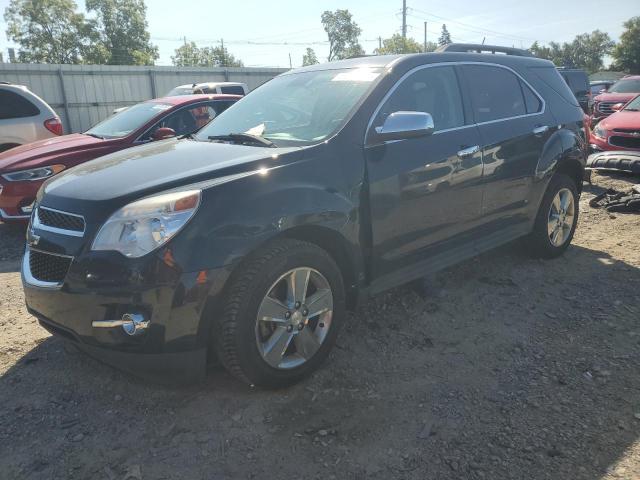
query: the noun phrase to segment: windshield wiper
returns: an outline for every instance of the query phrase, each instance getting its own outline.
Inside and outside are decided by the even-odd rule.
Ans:
[[[231,133],[224,135],[216,135],[208,136],[208,139],[214,141],[218,140],[221,141],[229,141],[239,143],[248,143],[259,144],[257,145],[273,148],[277,147],[275,143],[263,137],[246,133]]]
[[[105,137],[100,136],[96,134],[90,133],[86,133],[86,132],[83,134],[96,138],[101,139],[105,139]]]

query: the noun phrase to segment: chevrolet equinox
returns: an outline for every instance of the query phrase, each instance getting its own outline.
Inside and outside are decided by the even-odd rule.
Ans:
[[[332,349],[347,312],[367,297],[522,237],[530,254],[547,258],[559,256],[570,244],[576,227],[586,150],[583,114],[577,101],[551,62],[511,52],[506,55],[446,51],[438,53],[358,58],[291,70],[260,86],[195,134],[156,142],[118,152],[70,169],[46,182],[39,191],[27,235],[22,275],[28,309],[49,331],[75,343],[80,349],[113,365],[152,379],[177,378],[186,382],[203,377],[208,361],[217,357],[230,373],[250,385],[272,388],[290,385],[316,370]]]

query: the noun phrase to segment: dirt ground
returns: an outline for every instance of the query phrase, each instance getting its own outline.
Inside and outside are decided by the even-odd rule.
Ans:
[[[247,479],[639,479],[640,471],[640,214],[612,214],[588,208],[587,201],[605,186],[626,187],[640,178],[596,176],[594,187],[587,186],[581,202],[581,219],[573,245],[562,258],[550,261],[529,260],[516,246],[505,247],[440,273],[424,282],[424,288],[405,286],[379,296],[348,322],[329,361],[310,379],[286,391],[270,392],[247,388],[220,370],[213,370],[204,384],[182,389],[149,385],[66,348],[63,342],[48,335],[25,310],[18,271],[24,232],[0,224],[0,479]]]

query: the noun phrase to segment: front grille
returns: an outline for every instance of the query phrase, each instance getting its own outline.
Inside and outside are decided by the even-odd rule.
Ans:
[[[631,129],[619,128],[615,128],[614,127],[613,132],[619,133],[623,133],[632,135],[636,135],[640,137],[640,130],[638,129]]]
[[[640,149],[640,138],[636,137],[614,136],[609,137],[609,142],[611,145],[625,148],[629,148]]]
[[[72,261],[71,257],[66,257],[50,254],[36,250],[29,250],[29,268],[32,277],[39,281],[53,283],[62,283],[66,276]]]
[[[600,102],[598,105],[597,109],[602,113],[608,115],[614,113],[614,111],[611,106],[621,102]]]
[[[64,230],[81,233],[84,232],[85,226],[84,217],[73,214],[62,212],[44,207],[38,207],[37,214],[39,223],[44,226]]]

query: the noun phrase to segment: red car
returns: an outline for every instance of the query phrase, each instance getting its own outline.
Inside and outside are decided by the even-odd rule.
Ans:
[[[24,222],[28,221],[37,191],[45,180],[63,170],[107,154],[155,140],[193,133],[242,97],[237,95],[215,94],[168,97],[151,100],[134,105],[96,125],[85,133],[68,135],[35,142],[14,148],[0,154],[0,220],[7,222]]]
[[[595,121],[605,118],[614,113],[613,106],[620,103],[625,104],[635,97],[636,95],[640,94],[640,76],[627,76],[616,82],[605,92],[598,95],[593,99],[592,114]]]
[[[614,113],[599,122],[592,131],[590,137],[590,141],[591,149],[595,151],[618,150],[631,150],[640,151],[640,94],[631,101],[625,105],[617,104],[613,106]]]

